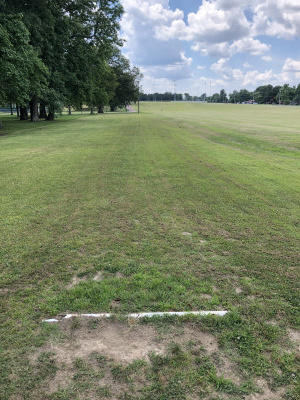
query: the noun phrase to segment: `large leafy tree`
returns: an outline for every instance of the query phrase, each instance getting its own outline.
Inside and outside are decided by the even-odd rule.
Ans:
[[[103,0],[99,1],[83,0],[25,0],[5,0],[3,6],[6,13],[15,12],[23,12],[25,23],[30,33],[30,42],[48,68],[49,72],[48,79],[48,90],[33,93],[30,102],[33,121],[37,119],[37,104],[39,100],[48,110],[48,119],[54,119],[54,113],[59,109],[61,103],[78,107],[89,100],[95,90],[95,80],[94,67],[99,61],[95,62],[95,57],[102,62],[110,57],[113,46],[123,44],[118,35],[119,27],[119,20],[122,16],[123,10],[119,0]]]
[[[115,74],[117,83],[114,95],[109,102],[110,107],[112,112],[117,108],[125,107],[128,105],[138,100],[139,91],[138,82],[141,76],[139,69],[135,67],[131,68],[128,59],[121,54],[120,50],[116,48],[114,53],[110,61],[110,65]]]
[[[40,91],[46,81],[47,70],[45,66],[39,58],[36,51],[29,43],[29,33],[25,26],[22,19],[22,15],[18,14],[12,15],[6,15],[0,14],[0,102],[14,102],[24,106],[32,95],[32,91]],[[38,78],[35,80],[31,79],[34,74]]]

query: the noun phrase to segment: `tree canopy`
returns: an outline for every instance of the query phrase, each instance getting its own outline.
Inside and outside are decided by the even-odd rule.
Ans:
[[[119,54],[119,59],[124,59],[117,68],[112,62],[123,41],[119,36],[119,23],[123,10],[119,0],[103,0],[99,1],[83,0],[26,0],[0,0],[1,13],[0,24],[0,103],[13,102],[25,107],[30,104],[31,120],[35,122],[38,118],[38,104],[41,116],[50,120],[65,106],[79,108],[84,104],[100,109],[109,104],[115,99],[115,107],[123,106],[137,99],[135,80],[139,70],[130,67],[129,62]]]

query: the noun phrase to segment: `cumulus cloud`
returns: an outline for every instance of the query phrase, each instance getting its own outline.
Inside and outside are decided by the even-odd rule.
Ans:
[[[224,79],[228,79],[229,78],[228,74],[231,70],[227,63],[229,59],[227,58],[221,58],[215,63],[211,65],[211,70],[214,71],[214,72],[222,75]]]
[[[276,73],[271,69],[259,71],[260,66],[264,69],[263,61],[268,63],[272,60],[277,49],[273,47],[269,44],[269,37],[285,39],[294,39],[300,36],[300,0],[207,0],[199,1],[199,6],[197,11],[185,14],[181,9],[171,9],[169,0],[120,0],[125,9],[125,13],[121,23],[122,29],[122,35],[127,41],[124,46],[124,50],[132,63],[140,67],[145,76],[144,82],[161,79],[161,83],[174,80],[202,79],[200,71],[206,68],[206,74],[217,75],[206,79],[212,79],[214,84],[235,85],[251,86],[267,82],[273,84],[282,81],[290,82],[300,78],[299,60],[288,58],[282,63],[282,70],[278,70],[279,66],[277,52],[275,65]],[[242,54],[247,54],[247,62],[242,60]],[[190,55],[191,50],[196,53],[193,59]],[[277,45],[272,39],[272,46]],[[260,57],[254,61],[253,57]]]
[[[256,70],[254,70],[246,73],[244,77],[243,84],[245,86],[249,85],[256,86],[262,83],[268,82],[269,83],[274,80],[275,76],[272,70],[268,70],[264,72],[260,72]]]
[[[229,62],[229,58],[221,58],[215,63],[211,65],[211,70],[217,74],[221,76],[222,79],[228,82],[233,80],[243,86],[250,86],[248,85],[254,86],[260,84],[263,82],[267,82],[269,83],[275,79],[276,77],[272,70],[267,70],[263,72],[260,72],[256,70],[253,70],[245,72],[240,69],[231,67],[228,62]],[[245,67],[250,68],[251,66],[247,63]],[[297,68],[297,66],[294,67]]]
[[[168,8],[168,0],[121,0],[125,13],[121,22],[122,34],[126,41],[124,48],[128,53],[128,55],[133,63],[142,66],[159,65],[157,66],[169,65],[175,63],[182,62],[182,55],[183,47],[179,40],[175,39],[170,44],[161,40],[161,33],[164,24],[168,24],[179,18],[183,18],[183,12],[177,9],[173,11]],[[190,61],[186,60],[187,64]]]
[[[205,56],[218,58],[219,57],[229,57],[233,55],[231,46],[226,42],[225,42],[214,44],[209,43],[205,42],[197,42],[192,45],[191,48],[193,51],[198,52]]]
[[[223,9],[219,7],[217,2],[211,2],[207,0],[204,0],[197,13],[190,13],[188,16],[187,37],[196,41],[211,43],[219,43],[226,42],[238,39],[249,34],[250,30],[250,26],[242,9],[239,7],[229,10]]]
[[[260,58],[263,59],[261,60],[268,62],[272,61],[272,57],[270,56],[264,56]]]
[[[269,50],[271,46],[261,42],[257,39],[254,39],[250,37],[240,39],[233,42],[231,46],[235,53],[241,52],[246,53],[253,55],[260,55],[264,53]]]
[[[300,4],[298,0],[266,0],[254,8],[254,13],[252,30],[252,34],[256,36],[262,34],[287,39],[292,39],[300,36],[300,26],[299,22],[300,18]]]
[[[187,19],[187,24],[178,16],[168,25],[164,25],[159,33],[162,40],[169,40],[172,38],[176,38],[180,40],[190,41],[194,42],[192,49],[208,56],[230,55],[230,49],[229,43],[249,35],[251,27],[242,9],[239,7],[228,9],[224,8],[220,8],[218,2],[214,1],[204,0],[196,13],[189,13]]]
[[[296,79],[300,79],[300,60],[296,60],[289,58],[287,59],[286,59],[282,69],[283,77],[283,79],[287,81],[291,80],[293,81],[296,77]]]

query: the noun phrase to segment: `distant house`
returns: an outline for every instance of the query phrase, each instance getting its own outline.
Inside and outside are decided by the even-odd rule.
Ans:
[[[242,102],[242,104],[259,104],[257,103],[253,100],[250,100]]]

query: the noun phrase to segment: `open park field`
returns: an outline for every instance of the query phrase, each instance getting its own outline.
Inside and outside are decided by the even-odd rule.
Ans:
[[[300,398],[299,355],[300,337],[299,322],[300,118],[300,107],[153,102],[140,104],[140,113],[77,114],[63,116],[52,122],[24,123],[11,116],[2,117],[5,128],[0,131],[1,261],[1,381],[0,398],[5,400],[112,399],[132,400],[239,399],[295,400]],[[125,313],[153,311],[190,311],[195,310],[230,310],[226,317],[175,317],[149,319],[141,322],[125,319]],[[44,318],[56,317],[67,312],[111,312],[117,314],[113,320],[82,319],[78,318],[53,324],[42,322]]]

